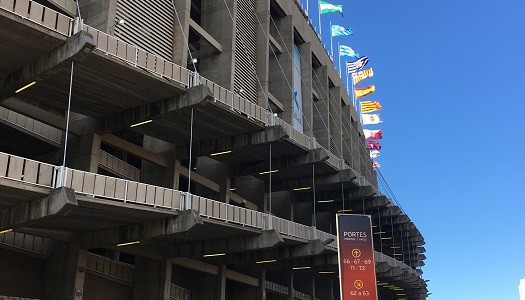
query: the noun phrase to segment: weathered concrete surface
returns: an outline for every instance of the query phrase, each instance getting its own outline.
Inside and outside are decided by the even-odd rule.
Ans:
[[[60,69],[73,60],[82,60],[87,54],[91,53],[96,46],[96,44],[91,35],[83,31],[80,31],[68,39],[64,45],[53,51],[35,60],[29,65],[23,67],[0,82],[0,99],[4,99],[15,94],[16,90],[34,81],[40,81],[53,76],[55,70]]]
[[[110,132],[124,129],[134,124],[148,120],[161,118],[169,113],[182,108],[195,106],[198,105],[205,105],[214,98],[209,88],[203,85],[199,85],[188,89],[186,93],[172,97],[150,103],[102,118],[100,121],[99,131],[104,132]]]
[[[84,248],[98,248],[106,246],[113,246],[122,243],[138,241],[145,242],[149,240],[160,239],[168,239],[173,236],[179,234],[185,234],[196,227],[203,224],[200,216],[193,210],[182,211],[178,216],[161,219],[145,221],[140,223],[133,224],[87,232],[83,233],[81,239],[81,246]]]
[[[67,215],[72,208],[78,205],[75,194],[73,189],[63,187],[52,190],[49,196],[39,199],[30,201],[24,204],[10,207],[0,210],[0,230],[9,229],[32,225],[40,220]]]
[[[226,239],[216,239],[187,243],[182,243],[169,246],[169,253],[170,257],[178,257],[182,256],[193,257],[199,257],[207,254],[228,253],[232,253],[257,250],[262,250],[272,248],[284,244],[283,236],[274,230],[264,230],[261,234],[254,236],[235,237]]]

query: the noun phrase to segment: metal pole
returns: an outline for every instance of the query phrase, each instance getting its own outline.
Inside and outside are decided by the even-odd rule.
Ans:
[[[312,181],[313,199],[313,226],[316,227],[316,203],[315,186],[315,166],[316,165],[312,164]]]
[[[345,209],[345,205],[344,190],[343,183],[341,183],[341,188],[342,202],[342,206],[343,214]]]
[[[330,42],[331,52],[332,60],[334,56],[333,55],[333,37],[331,31],[331,26],[332,24],[330,20],[329,25],[330,23],[329,29],[330,27]]]
[[[272,146],[270,142],[269,147],[269,205],[268,203],[269,209],[269,213],[271,216],[272,210],[272,170]]]
[[[319,27],[319,34],[322,41],[322,31],[321,18],[321,14],[320,1],[318,0],[318,11]]]
[[[190,128],[190,137],[189,144],[190,142],[189,152],[188,177],[188,183],[187,196],[189,200],[191,183],[192,157],[192,147],[193,131],[193,127],[194,111],[192,107],[191,111]]]
[[[337,45],[338,47],[337,46],[338,54],[338,60],[339,74],[342,79],[341,61],[340,46],[340,45],[339,41]]]
[[[69,130],[70,114],[71,109],[72,89],[73,78],[74,68],[74,61],[71,62],[70,81],[68,99],[68,103],[66,119],[66,127],[65,134],[64,149],[62,167],[62,179],[61,177],[62,184],[64,184],[65,178],[65,174],[64,167],[65,169],[67,151],[68,137]]]

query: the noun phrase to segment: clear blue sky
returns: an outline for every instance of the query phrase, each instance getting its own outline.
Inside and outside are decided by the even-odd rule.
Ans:
[[[426,265],[423,269],[425,279],[429,279],[430,299],[441,300],[467,299],[486,300],[519,299],[518,290],[519,279],[525,277],[525,197],[522,192],[525,183],[523,150],[525,146],[525,0],[479,1],[469,0],[415,1],[326,0],[335,4],[343,4],[344,18],[337,14],[323,15],[323,40],[329,48],[329,21],[354,29],[354,36],[334,38],[369,58],[376,76],[358,85],[375,84],[376,92],[367,99],[381,101],[383,124],[370,129],[383,129],[381,169],[405,210],[426,238]],[[309,0],[313,23],[317,27],[317,0]]]

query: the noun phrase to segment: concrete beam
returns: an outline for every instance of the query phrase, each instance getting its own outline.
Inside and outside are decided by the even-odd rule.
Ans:
[[[91,35],[83,31],[81,31],[68,38],[65,44],[53,51],[37,59],[30,64],[21,68],[4,79],[0,81],[0,101],[15,94],[16,90],[25,86],[34,81],[38,82],[54,75],[57,69],[64,67],[70,62],[74,60],[81,60],[90,53],[97,46]]]
[[[150,103],[101,118],[99,122],[99,130],[102,132],[112,132],[128,128],[132,125],[151,120],[155,121],[157,119],[162,118],[163,115],[182,108],[206,104],[214,99],[212,94],[208,87],[203,85],[199,85],[188,89],[186,93],[172,97]]]
[[[77,7],[75,1],[71,0],[47,0],[51,3],[59,8],[64,12],[71,17],[76,17],[77,15]]]
[[[280,245],[284,243],[282,236],[275,230],[264,230],[260,235],[252,236],[244,236],[221,239],[213,239],[201,241],[174,244],[169,246],[169,257],[202,257],[208,254],[212,254],[233,253],[249,251],[269,249]]]
[[[65,131],[66,127],[66,119],[60,116],[18,99],[12,97],[6,99],[0,103],[0,105],[4,107],[14,111],[32,118],[46,124]],[[69,128],[70,133],[77,135],[82,135],[82,128],[78,124],[70,123]]]
[[[192,18],[188,19],[189,26],[194,30],[197,35],[203,39],[218,52],[221,53],[223,52],[223,46],[207,32],[199,25],[192,19],[190,19]]]
[[[168,239],[173,236],[179,234],[186,234],[196,227],[203,224],[202,220],[198,214],[192,210],[180,212],[178,216],[161,219],[151,220],[139,223],[104,229],[82,233],[81,240],[81,244],[82,248],[101,248],[129,242],[133,242],[140,241],[141,244],[146,243],[151,240],[160,239]]]
[[[322,148],[318,148],[312,150],[305,154],[301,154],[293,156],[284,157],[272,160],[272,170],[281,170],[289,168],[294,168],[301,165],[308,165],[321,162],[327,160],[329,157],[326,150]],[[255,162],[246,163],[230,166],[230,177],[237,177],[257,174],[261,172],[269,171],[269,165],[268,161],[262,161],[253,163]]]
[[[265,130],[261,131],[224,138],[196,143],[193,144],[192,151],[192,155],[196,157],[201,156],[206,156],[214,153],[226,151],[233,151],[240,150],[247,147],[252,146],[270,143],[271,142],[278,142],[289,137],[281,126],[269,126]],[[189,158],[189,145],[182,145],[177,147],[177,159],[185,159]]]
[[[169,160],[165,157],[161,155],[147,150],[130,142],[127,141],[112,134],[108,133],[101,135],[101,141],[107,143],[119,149],[151,162],[163,167],[169,167]]]
[[[70,188],[63,188],[65,187],[52,190],[48,196],[19,205],[11,206],[0,210],[0,231],[3,230],[28,226],[36,223],[44,219],[59,217],[68,214],[72,208],[78,205],[76,199],[74,190]]]
[[[346,169],[338,172],[326,175],[320,175],[315,177],[315,181],[316,187],[331,184],[350,182],[356,178],[353,171]],[[311,187],[312,185],[312,176],[307,178],[302,178],[283,180],[272,180],[272,192],[283,191],[288,190],[292,190],[296,188]]]

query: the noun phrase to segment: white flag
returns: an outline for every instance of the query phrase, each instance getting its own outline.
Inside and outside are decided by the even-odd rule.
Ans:
[[[379,114],[362,114],[362,125],[378,124],[382,122]]]
[[[377,150],[371,150],[370,153],[370,158],[376,158],[380,156],[380,152]]]

